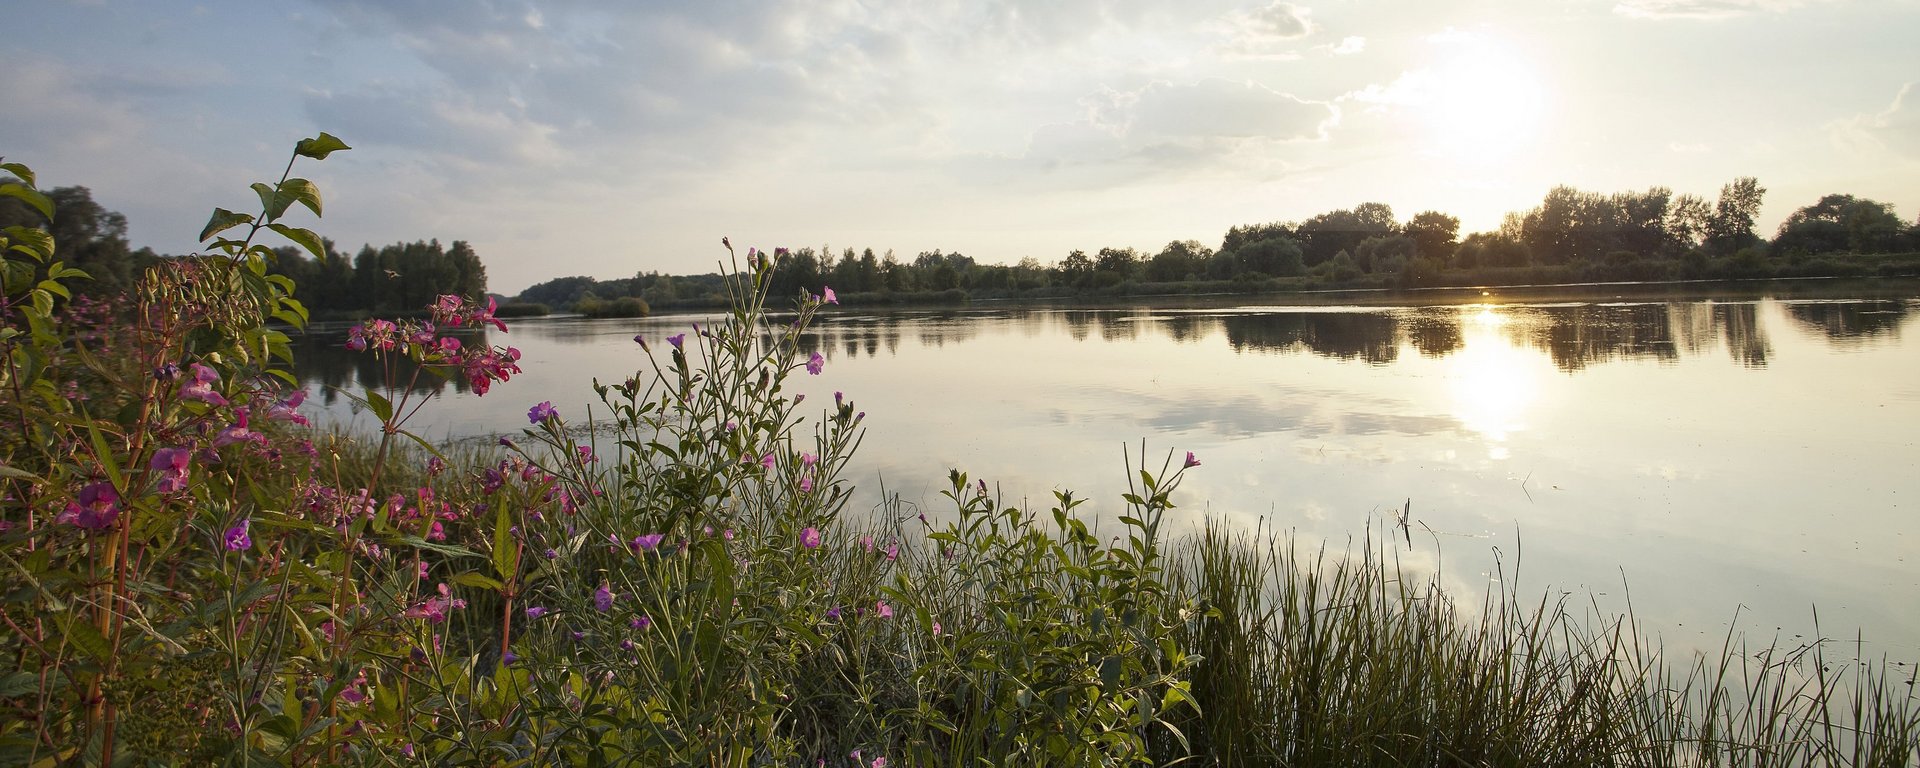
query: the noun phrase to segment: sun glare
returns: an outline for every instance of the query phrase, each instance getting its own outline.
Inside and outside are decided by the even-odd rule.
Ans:
[[[1525,415],[1540,393],[1538,354],[1515,346],[1501,328],[1510,320],[1493,305],[1467,309],[1463,317],[1463,347],[1448,359],[1450,366],[1447,374],[1456,417],[1469,428],[1496,442],[1504,442],[1509,434],[1526,428]],[[1496,458],[1503,458],[1504,446],[1493,446],[1489,452]]]
[[[1425,131],[1435,152],[1456,158],[1481,160],[1505,155],[1534,142],[1538,137],[1544,109],[1544,89],[1533,66],[1523,58],[1490,41],[1476,40],[1447,47],[1447,58],[1432,69],[1431,90],[1424,109]]]

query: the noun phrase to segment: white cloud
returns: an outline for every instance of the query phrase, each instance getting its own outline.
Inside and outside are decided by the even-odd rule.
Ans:
[[[1288,48],[1292,43],[1308,36],[1315,31],[1310,10],[1284,1],[1277,1],[1265,7],[1232,12],[1218,20],[1213,25],[1225,39],[1219,50],[1229,58],[1247,58],[1288,60],[1300,58],[1298,52]]]
[[[1902,86],[1887,108],[1876,113],[1863,114],[1829,123],[1827,127],[1835,143],[1843,148],[1859,152],[1872,152],[1878,150],[1891,150],[1909,158],[1920,159],[1920,104],[1912,103],[1920,98],[1914,94],[1920,82],[1910,82]]]
[[[1046,125],[1035,131],[1022,161],[1051,171],[1079,168],[1087,184],[1112,183],[1115,179],[1164,174],[1257,172],[1286,164],[1273,150],[1287,144],[1324,140],[1339,114],[1331,104],[1306,100],[1248,81],[1209,79],[1186,84],[1155,82],[1134,91],[1102,90],[1082,100],[1083,118],[1072,122]]]
[[[1295,39],[1305,37],[1313,31],[1309,10],[1282,0],[1262,9],[1246,14],[1244,26],[1251,35],[1278,39]]]
[[[1366,47],[1366,38],[1359,36],[1349,36],[1344,38],[1336,45],[1331,48],[1331,52],[1337,55],[1351,55],[1363,52]]]
[[[1713,20],[1736,17],[1753,13],[1777,13],[1798,8],[1821,0],[1624,0],[1613,6],[1614,13],[1632,18],[1660,20],[1669,19]]]

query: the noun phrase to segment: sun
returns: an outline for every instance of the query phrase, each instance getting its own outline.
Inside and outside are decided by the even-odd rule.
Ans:
[[[1421,128],[1433,152],[1458,159],[1487,160],[1509,155],[1538,141],[1545,108],[1545,90],[1536,67],[1518,53],[1494,40],[1478,36],[1440,47],[1443,58],[1427,70],[1428,88],[1419,105]]]

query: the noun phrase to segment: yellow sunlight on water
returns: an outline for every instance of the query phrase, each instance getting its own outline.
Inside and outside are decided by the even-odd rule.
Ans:
[[[1538,352],[1517,346],[1503,329],[1511,320],[1495,306],[1466,307],[1462,319],[1462,348],[1447,358],[1447,379],[1451,391],[1454,415],[1467,427],[1495,442],[1505,441],[1509,434],[1526,428],[1525,415],[1540,394],[1542,369]],[[1494,445],[1489,451],[1494,458],[1504,458],[1504,447]]]

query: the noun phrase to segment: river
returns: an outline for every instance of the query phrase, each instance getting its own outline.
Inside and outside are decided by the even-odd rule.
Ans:
[[[1301,544],[1341,550],[1389,535],[1405,509],[1413,536],[1393,546],[1407,568],[1438,573],[1469,604],[1498,579],[1528,595],[1569,593],[1574,605],[1624,611],[1629,588],[1635,616],[1671,646],[1717,650],[1731,622],[1761,645],[1776,637],[1789,648],[1819,633],[1900,661],[1920,660],[1920,351],[1911,333],[1920,309],[1920,283],[1888,282],[1726,286],[1588,286],[1576,289],[1154,300],[1114,306],[1000,306],[875,312],[849,310],[821,317],[805,340],[827,358],[823,373],[791,382],[822,405],[842,390],[866,413],[867,437],[848,474],[870,509],[881,487],[936,515],[950,466],[1043,509],[1057,487],[1091,498],[1090,514],[1113,515],[1127,483],[1121,453],[1145,445],[1156,461],[1191,450],[1200,460],[1177,496],[1176,530],[1209,518],[1293,534]],[[518,433],[530,405],[547,399],[576,419],[593,399],[589,380],[620,381],[644,363],[635,333],[659,340],[701,318],[685,314],[636,320],[520,320],[490,342],[517,346],[526,372],[481,398],[452,383],[408,426],[431,439]],[[328,388],[359,385],[374,369],[339,346],[342,336],[315,332],[297,354],[322,422],[366,431],[373,422]]]

